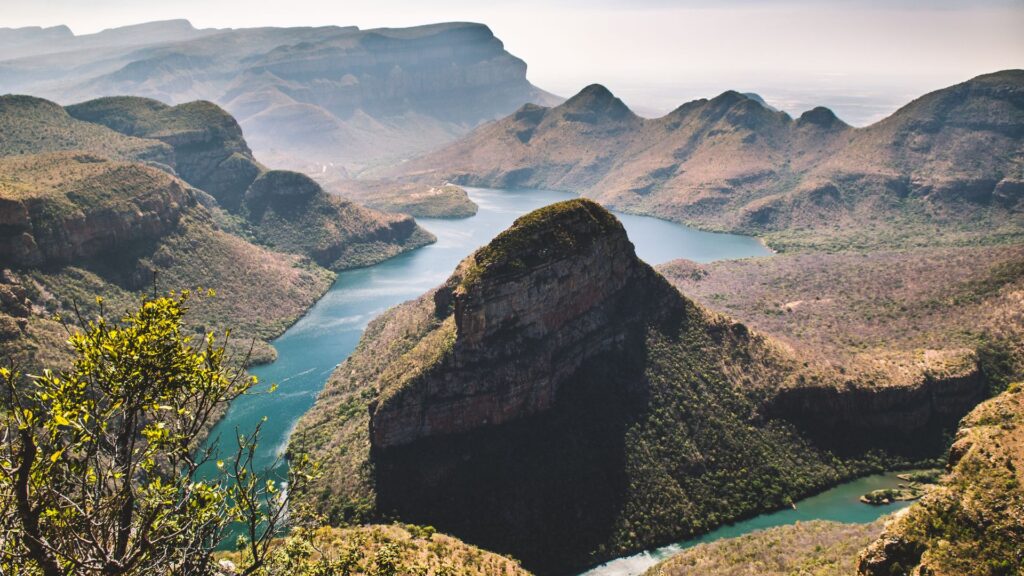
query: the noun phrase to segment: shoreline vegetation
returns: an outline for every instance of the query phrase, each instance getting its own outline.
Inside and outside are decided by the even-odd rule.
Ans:
[[[931,470],[916,470],[896,475],[907,484],[900,483],[897,487],[872,491],[861,496],[858,500],[865,504],[880,506],[891,504],[898,501],[905,501],[918,500],[930,491],[935,488],[941,477],[943,471],[936,469]]]

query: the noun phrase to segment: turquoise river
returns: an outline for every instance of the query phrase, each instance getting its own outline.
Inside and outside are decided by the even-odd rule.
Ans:
[[[369,267],[340,273],[332,288],[294,325],[273,342],[278,354],[277,361],[251,369],[263,387],[276,382],[279,388],[274,393],[246,395],[235,400],[210,435],[211,442],[220,438],[225,447],[237,433],[248,433],[265,417],[255,467],[279,478],[284,476],[287,464],[282,457],[297,420],[310,408],[332,371],[354,350],[367,323],[388,308],[416,297],[443,282],[463,258],[508,227],[519,216],[540,207],[575,196],[568,193],[554,191],[469,189],[469,195],[480,206],[476,216],[464,219],[418,219],[419,224],[437,236],[436,243]],[[639,257],[654,266],[681,257],[701,262],[769,255],[770,251],[758,240],[745,236],[704,232],[655,218],[616,213],[623,223]],[[763,515],[742,523],[724,527],[693,542],[733,536],[759,528],[817,518],[867,523],[886,511],[858,503],[855,497],[874,487],[895,485],[891,476],[859,479],[799,503],[797,509]],[[658,559],[692,543],[686,542],[610,562],[586,573],[590,576],[639,574]]]

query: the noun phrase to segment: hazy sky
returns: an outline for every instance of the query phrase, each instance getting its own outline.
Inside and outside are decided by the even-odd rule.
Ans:
[[[602,82],[643,113],[663,112],[690,98],[714,95],[728,88],[761,93],[770,103],[792,112],[823,102],[858,124],[886,114],[910,97],[990,71],[1024,66],[1024,0],[717,0],[525,0],[517,2],[478,0],[159,0],[0,0],[0,26],[68,24],[79,35],[115,26],[157,19],[186,18],[198,27],[228,27],[317,25],[402,26],[453,20],[486,22],[512,53],[528,61],[530,80],[543,88],[567,96],[590,82]]]

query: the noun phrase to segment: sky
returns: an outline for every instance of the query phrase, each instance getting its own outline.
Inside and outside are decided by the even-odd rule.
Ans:
[[[396,27],[455,20],[487,23],[509,51],[528,62],[528,78],[539,87],[567,97],[589,83],[603,83],[640,113],[656,116],[697,97],[711,97],[727,89],[758,92],[771,104],[794,114],[822,103],[856,125],[877,120],[915,96],[991,71],[1024,66],[1024,0],[519,0],[227,0],[0,0],[0,27],[68,24],[78,35],[106,28],[158,19],[187,18],[197,27],[356,25],[362,28]]]

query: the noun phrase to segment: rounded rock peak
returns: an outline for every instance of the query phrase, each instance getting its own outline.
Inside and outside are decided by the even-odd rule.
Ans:
[[[607,100],[614,99],[615,97],[613,93],[608,88],[601,84],[597,83],[593,83],[583,88],[576,96],[582,97],[595,98]]]
[[[799,126],[810,125],[826,128],[830,128],[846,126],[846,124],[835,115],[833,111],[823,106],[819,106],[805,112],[798,118],[797,122]]]
[[[293,198],[297,199],[308,198],[321,192],[321,187],[313,180],[304,174],[285,170],[271,170],[265,172],[255,179],[250,186],[248,194],[250,198]]]
[[[470,257],[474,264],[465,279],[471,283],[477,278],[502,276],[523,273],[557,260],[589,254],[593,246],[598,243],[606,243],[628,245],[628,254],[635,254],[624,228],[617,218],[606,209],[591,200],[580,198],[560,202],[538,209],[518,218],[511,227],[500,234]]]
[[[572,112],[579,112],[600,113],[618,117],[632,114],[628,107],[608,89],[600,84],[590,84],[560,106],[565,110]]]

